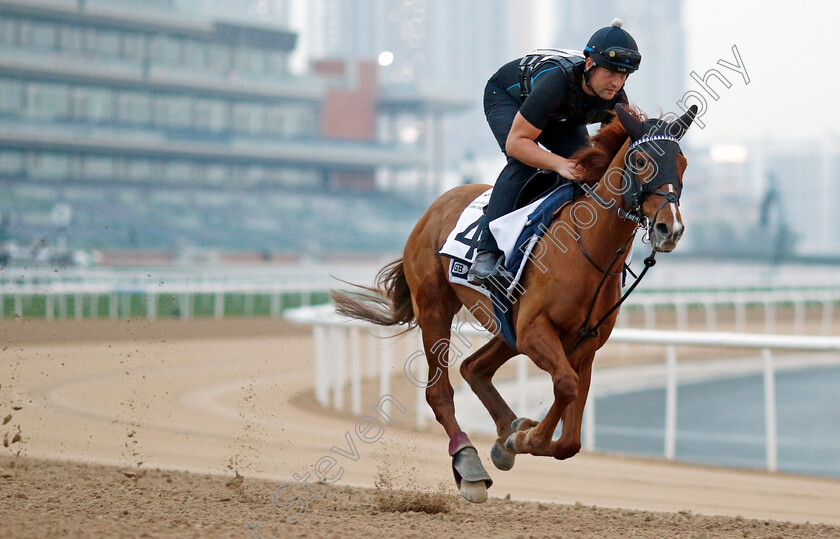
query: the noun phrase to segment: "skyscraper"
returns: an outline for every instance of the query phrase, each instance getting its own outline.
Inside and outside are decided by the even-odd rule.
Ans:
[[[187,13],[198,13],[215,17],[249,20],[253,22],[261,21],[276,24],[288,25],[290,17],[290,0],[168,0],[175,1],[180,10]]]
[[[305,27],[301,29],[301,44],[310,58],[330,57],[376,59],[384,51],[392,54],[381,68],[381,77],[384,83],[410,85],[421,91],[463,96],[474,103],[469,112],[444,122],[446,146],[445,161],[451,168],[466,154],[497,154],[498,147],[485,123],[482,108],[483,87],[489,77],[504,63],[528,50],[532,34],[530,26],[532,1],[488,0],[406,0],[399,2],[384,0],[307,0],[300,5],[305,11]]]

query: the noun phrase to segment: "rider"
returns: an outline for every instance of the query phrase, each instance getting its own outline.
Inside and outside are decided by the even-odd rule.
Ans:
[[[538,169],[553,171],[568,180],[582,179],[583,171],[569,158],[577,149],[590,144],[586,124],[611,122],[615,104],[628,102],[623,87],[628,75],[637,70],[641,59],[636,42],[622,27],[621,19],[614,19],[610,26],[599,29],[591,36],[582,56],[578,52],[548,49],[538,50],[502,66],[489,80],[485,88],[484,99],[485,116],[496,139],[507,159],[507,163],[497,179],[480,228],[476,259],[468,274],[468,282],[475,284],[486,284],[494,276],[510,277],[504,269],[504,258],[489,230],[489,222],[512,211],[521,190]]]

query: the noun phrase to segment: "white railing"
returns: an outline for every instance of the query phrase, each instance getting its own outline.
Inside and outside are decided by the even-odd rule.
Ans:
[[[106,268],[28,269],[9,267],[0,271],[0,318],[4,315],[5,298],[10,298],[14,315],[21,318],[34,297],[44,297],[43,311],[30,314],[48,319],[79,318],[84,317],[84,304],[93,305],[106,297],[108,317],[130,317],[131,296],[140,296],[139,302],[147,306],[144,313],[150,320],[157,317],[157,298],[165,296],[176,298],[179,318],[188,319],[195,315],[196,298],[201,295],[211,295],[213,317],[225,317],[225,294],[238,294],[244,296],[246,316],[256,296],[270,296],[269,316],[278,316],[283,311],[283,294],[299,294],[301,305],[311,305],[313,295],[326,293],[332,288],[344,286],[333,275],[351,282],[370,282],[380,263],[311,264],[258,267],[228,267],[117,269]],[[629,298],[622,309],[617,326],[626,328],[633,317],[635,326],[653,330],[661,327],[664,317],[675,321],[676,330],[717,331],[724,316],[734,314],[734,328],[738,333],[747,331],[749,322],[760,322],[765,334],[776,333],[781,313],[792,322],[791,333],[797,335],[808,332],[831,336],[840,299],[840,287],[833,285],[771,288],[765,290],[712,288],[689,291],[677,289],[641,290]],[[703,322],[692,321],[692,312],[703,311]],[[69,298],[73,298],[73,312],[68,312]]]
[[[771,350],[821,352],[840,352],[840,337],[794,336],[708,332],[663,331],[617,328],[611,333],[610,342],[629,344],[663,345],[667,348],[665,365],[653,374],[666,388],[665,429],[663,456],[674,460],[677,428],[677,394],[680,381],[711,379],[755,372],[763,373],[766,461],[767,470],[777,470],[777,425],[775,381],[778,366]],[[390,393],[393,370],[394,340],[382,338],[394,332],[337,315],[331,305],[290,310],[284,316],[293,322],[312,325],[315,344],[314,390],[317,401],[324,407],[331,405],[337,410],[345,409],[344,391],[349,381],[351,413],[358,415],[362,413],[361,397],[362,378],[375,378],[378,369],[380,396]],[[696,362],[681,368],[676,351],[679,346],[749,349],[761,350],[761,361],[740,360],[723,365],[714,361]],[[418,380],[425,380],[428,375],[425,361],[410,361],[422,348],[417,330],[406,334],[403,368],[406,374],[413,369],[411,376]],[[516,377],[509,382],[515,389],[517,410],[524,411],[528,406],[528,357],[516,356]],[[590,398],[584,414],[584,448],[594,451],[596,434],[594,399]],[[416,427],[423,429],[432,417],[425,400],[425,388],[416,387]],[[489,334],[465,323],[453,328],[452,343],[478,337],[488,338]],[[361,334],[368,333],[367,376],[362,373]],[[611,389],[598,387],[601,382],[596,370],[590,392],[591,397],[607,394]],[[825,358],[814,361],[785,362],[781,367],[787,369],[827,363]],[[828,360],[828,364],[840,364],[839,357]]]
[[[797,335],[805,333],[807,309],[808,305],[821,307],[820,334],[831,335],[834,321],[835,306],[840,300],[840,289],[832,288],[784,288],[765,290],[714,290],[690,292],[672,291],[638,294],[631,296],[625,304],[624,313],[629,309],[642,309],[644,314],[644,328],[654,330],[657,326],[657,312],[665,311],[675,318],[677,330],[689,330],[689,309],[694,307],[703,309],[705,316],[704,331],[717,331],[721,310],[734,309],[736,332],[746,332],[748,317],[748,309],[759,308],[763,311],[765,333],[775,333],[777,323],[777,311],[784,306],[793,307],[793,333]]]
[[[223,318],[225,314],[225,296],[234,294],[244,296],[244,315],[253,315],[254,297],[269,296],[269,316],[279,317],[283,312],[283,295],[297,296],[301,305],[310,305],[315,294],[324,294],[338,283],[330,273],[338,271],[344,278],[358,282],[368,282],[376,271],[369,265],[324,266],[320,265],[297,265],[285,267],[270,267],[258,269],[240,268],[208,268],[187,270],[151,268],[147,270],[119,270],[98,268],[49,270],[39,269],[4,268],[0,273],[0,319],[4,316],[6,298],[12,298],[12,313],[17,318],[23,318],[25,304],[36,298],[43,298],[43,310],[33,314],[48,319],[84,318],[86,304],[89,312],[98,309],[100,298],[106,298],[108,318],[126,318],[131,316],[131,299],[138,296],[145,307],[145,315],[150,321],[158,318],[157,299],[163,297],[174,298],[178,308],[178,315],[182,320],[194,317],[196,297],[209,296],[212,302],[211,310],[215,318]],[[70,297],[73,305],[72,310],[68,307]]]

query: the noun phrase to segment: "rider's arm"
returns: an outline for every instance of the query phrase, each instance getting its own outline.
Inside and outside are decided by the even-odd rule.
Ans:
[[[577,179],[583,177],[582,173],[573,162],[569,160],[540,148],[536,142],[542,130],[534,126],[518,112],[515,117],[509,134],[506,141],[505,152],[510,156],[531,167],[558,172],[562,176],[568,179]]]
[[[568,83],[562,69],[556,68],[549,68],[533,77],[533,88],[516,115],[506,142],[505,150],[508,155],[531,167],[555,171],[567,179],[575,179],[582,177],[582,173],[576,169],[574,163],[560,156],[549,152],[539,147],[536,141],[561,102],[565,99]]]

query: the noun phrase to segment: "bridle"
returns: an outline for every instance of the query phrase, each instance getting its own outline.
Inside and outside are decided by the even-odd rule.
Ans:
[[[632,221],[637,224],[638,228],[646,229],[646,237],[650,238],[659,213],[667,204],[672,203],[679,207],[679,201],[683,186],[677,174],[658,174],[648,182],[643,183],[637,170],[632,166],[626,165],[621,174],[629,188],[622,193],[625,207],[630,209],[624,210],[618,207],[617,212],[624,219]],[[679,147],[679,139],[673,136],[661,135],[647,135],[631,143],[628,148],[625,159],[626,163],[631,164],[636,153],[643,151],[640,146],[654,142],[663,141],[677,144],[678,152],[682,153]],[[642,213],[642,206],[650,195],[659,195],[663,197],[663,201],[654,213],[653,217],[649,219]],[[675,191],[665,191],[659,190],[667,185],[671,185]]]

